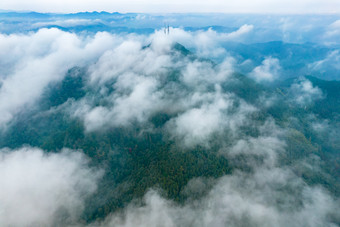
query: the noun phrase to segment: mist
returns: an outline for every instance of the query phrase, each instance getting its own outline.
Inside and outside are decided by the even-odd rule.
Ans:
[[[29,147],[25,147],[15,150],[1,149],[0,164],[0,177],[2,186],[0,192],[0,224],[4,226],[31,226],[42,225],[46,226],[59,225],[71,225],[78,222],[80,215],[84,208],[84,200],[96,191],[99,178],[103,175],[101,170],[97,169],[93,169],[89,167],[87,158],[81,153],[65,149],[60,153],[48,154],[44,153],[41,149]]]
[[[339,144],[338,73],[338,20],[331,16],[323,20],[318,17],[316,25],[310,27],[310,17],[300,35],[296,35],[302,21],[279,15],[270,23],[253,16],[257,20],[241,19],[236,24],[234,16],[224,16],[235,22],[231,28],[194,26],[190,27],[170,26],[168,35],[160,28],[144,31],[140,30],[151,26],[154,15],[143,15],[111,19],[111,14],[98,19],[78,18],[68,15],[16,23],[17,29],[27,23],[30,31],[9,29],[12,21],[8,20],[0,24],[0,164],[0,225],[10,226],[256,226],[337,226],[340,222],[338,159]],[[108,18],[119,25],[122,18],[130,25],[141,19],[141,25],[121,31],[109,30],[110,25],[101,31],[90,30],[100,23],[109,24]],[[278,33],[273,24],[280,24],[280,37],[274,41],[264,38]],[[306,37],[322,30],[312,45]],[[175,25],[182,15],[170,15]]]

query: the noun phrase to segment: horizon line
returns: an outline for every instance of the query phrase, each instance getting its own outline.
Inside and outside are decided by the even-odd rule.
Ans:
[[[340,12],[309,12],[305,13],[287,12],[276,13],[270,12],[213,12],[215,11],[207,12],[198,12],[200,11],[194,12],[149,12],[127,11],[126,12],[120,11],[107,11],[103,10],[99,11],[97,10],[89,11],[85,11],[63,12],[42,11],[26,10],[18,10],[4,9],[0,9],[0,13],[30,13],[49,14],[53,14],[66,15],[70,14],[87,13],[107,13],[112,14],[116,13],[121,14],[140,14],[159,15],[180,14],[189,14],[194,15],[211,14],[230,15],[234,14],[241,15],[279,15],[294,15],[298,16],[309,15],[340,15]]]

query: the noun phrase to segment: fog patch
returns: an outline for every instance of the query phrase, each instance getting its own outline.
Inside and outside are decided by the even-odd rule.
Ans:
[[[338,200],[333,198],[327,191],[318,186],[308,186],[303,179],[296,175],[290,166],[281,166],[278,162],[280,154],[286,152],[286,146],[281,137],[286,133],[276,126],[273,121],[269,120],[259,127],[260,136],[237,140],[233,146],[225,148],[220,155],[225,155],[238,166],[237,159],[241,158],[249,168],[234,170],[232,174],[215,179],[194,178],[190,180],[182,193],[190,197],[183,205],[163,198],[157,190],[151,190],[145,195],[142,203],[132,203],[123,211],[109,215],[104,222],[97,222],[97,226],[151,226],[256,226],[299,226],[303,225],[312,226],[336,226],[340,217],[337,211],[340,207]],[[300,165],[310,165],[303,160]],[[317,160],[314,164],[318,165]]]
[[[322,93],[321,89],[313,85],[308,79],[302,78],[295,83],[291,85],[290,89],[290,93],[292,96],[293,101],[299,105],[304,106],[311,104],[316,100],[324,98],[324,94]]]
[[[182,206],[162,198],[157,192],[152,190],[147,193],[144,198],[144,205],[135,205],[131,204],[124,212],[114,214],[110,216],[102,223],[98,224],[98,226],[171,226],[238,226],[242,225],[253,226],[299,226],[303,225],[314,226],[336,226],[336,221],[339,217],[335,210],[339,209],[339,203],[322,189],[317,187],[308,187],[288,169],[272,168],[270,169],[259,169],[253,174],[248,174],[237,172],[230,176],[225,176],[219,179],[217,184],[211,189],[209,193],[200,200],[190,202]],[[199,180],[197,184],[203,184]]]
[[[254,68],[250,75],[253,78],[257,81],[260,82],[271,82],[278,78],[281,67],[278,59],[276,58],[268,57],[262,61],[262,64]]]
[[[1,181],[0,196],[0,225],[5,226],[43,226],[62,225],[76,223],[79,219],[80,215],[84,208],[84,200],[97,190],[97,183],[103,172],[89,168],[87,158],[81,153],[68,150],[64,150],[60,153],[51,153],[47,154],[37,148],[24,147],[16,150],[0,149],[0,177]]]
[[[206,101],[212,102],[214,94],[213,90],[232,77],[234,61],[232,57],[227,57],[221,64],[217,65],[210,61],[198,58],[191,54],[187,55],[186,50],[180,45],[160,32],[156,32],[152,37],[152,42],[148,46],[143,46],[141,41],[135,40],[126,40],[112,50],[108,51],[95,63],[89,66],[89,76],[87,86],[95,95],[83,99],[73,105],[72,115],[82,119],[88,132],[118,126],[130,126],[136,122],[141,124],[148,123],[149,118],[156,113],[163,112],[170,114],[182,114],[189,109],[193,109],[191,113],[198,117],[203,114],[208,113],[206,120],[219,124],[220,119],[212,119],[220,115],[220,110],[213,110],[213,103],[207,104]],[[224,98],[217,102],[223,106],[230,105],[225,103],[228,98],[223,94]],[[199,105],[203,105],[200,110],[195,110]],[[205,133],[210,135],[214,130]],[[225,109],[225,107],[217,107],[217,109]]]
[[[31,25],[33,29],[34,28],[38,28],[50,26],[57,26],[66,27],[85,26],[99,24],[103,22],[99,19],[92,20],[90,19],[66,19],[64,20],[60,20],[44,22],[38,22]]]
[[[220,88],[216,86],[216,93],[205,93],[205,95],[199,96],[193,95],[192,98],[193,103],[198,103],[192,108],[187,109],[182,113],[181,113],[176,117],[171,119],[166,126],[173,139],[180,141],[187,147],[198,145],[208,146],[208,142],[212,137],[225,135],[234,136],[238,134],[241,126],[247,125],[249,122],[249,115],[254,112],[256,108],[243,102],[237,103],[240,105],[236,105],[238,99],[230,94],[225,94],[221,93]]]
[[[340,60],[340,52],[339,50],[336,50],[329,52],[325,58],[315,62],[309,64],[308,67],[312,72],[318,72],[323,73],[327,72],[326,70],[332,69],[332,68],[336,70],[340,70],[340,67],[338,63]]]
[[[71,33],[67,33],[57,29],[53,28],[51,29],[42,29],[37,32],[26,35],[0,35],[0,49],[2,50],[0,54],[0,68],[2,72],[0,75],[1,80],[0,95],[0,127],[4,127],[8,123],[21,111],[26,107],[32,106],[41,96],[46,86],[52,82],[61,81],[64,77],[68,69],[77,66],[81,66],[93,61],[105,51],[109,45],[113,45],[114,41],[113,37],[105,33],[99,33],[88,40]]]

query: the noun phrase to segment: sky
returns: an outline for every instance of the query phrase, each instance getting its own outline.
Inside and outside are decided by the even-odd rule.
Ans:
[[[5,10],[26,11],[51,12],[69,13],[73,12],[86,11],[129,12],[160,13],[187,13],[191,12],[204,13],[212,12],[227,13],[262,13],[285,14],[319,14],[340,13],[340,0],[250,0],[212,0],[208,1],[204,0],[165,0],[161,1],[157,0],[84,0],[61,0],[57,1],[41,0],[2,0],[0,3],[0,9]]]

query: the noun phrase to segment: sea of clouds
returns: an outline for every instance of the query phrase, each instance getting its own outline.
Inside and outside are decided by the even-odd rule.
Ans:
[[[119,212],[110,214],[107,218],[89,226],[336,226],[340,223],[339,211],[339,199],[320,186],[309,186],[287,165],[280,165],[278,161],[280,155],[285,154],[287,148],[285,138],[287,131],[276,124],[270,116],[260,123],[255,117],[264,105],[273,105],[278,97],[262,97],[261,104],[252,103],[225,89],[226,85],[243,86],[234,74],[245,64],[251,62],[252,67],[247,76],[259,83],[275,83],[282,73],[282,67],[278,58],[274,56],[267,56],[258,64],[249,59],[240,61],[223,47],[223,42],[236,42],[254,33],[254,25],[244,24],[234,31],[227,33],[216,32],[212,29],[195,31],[189,31],[179,28],[170,28],[170,35],[165,35],[162,29],[150,34],[111,34],[107,32],[99,32],[93,35],[71,33],[55,28],[44,28],[24,34],[0,34],[0,129],[4,134],[18,116],[35,108],[50,85],[62,81],[69,69],[76,66],[86,68],[86,88],[89,93],[79,100],[71,99],[56,108],[72,118],[79,119],[85,125],[85,133],[103,131],[113,127],[133,127],[137,124],[147,130],[155,130],[149,119],[157,113],[165,113],[172,117],[161,129],[168,140],[174,141],[187,150],[198,145],[208,149],[218,144],[218,154],[240,165],[249,167],[252,171],[239,170],[215,180],[204,178],[195,178],[190,181],[183,192],[189,194],[208,188],[208,192],[200,199],[188,200],[183,206],[162,197],[158,189],[151,189],[145,194],[143,205],[132,203]],[[88,166],[88,158],[79,151],[65,149],[59,153],[45,153],[40,149],[28,145],[17,149],[0,148],[0,226],[83,226],[89,223],[79,223],[86,199],[95,192],[103,172],[101,168]],[[321,90],[305,78],[300,78],[289,89],[289,102],[303,106],[325,97]],[[333,51],[323,60],[311,63],[310,67],[315,69],[338,59],[339,51]],[[195,52],[186,56],[173,49],[177,42]],[[332,30],[323,34],[328,37],[336,36],[339,23],[336,21],[329,25]],[[244,128],[254,128],[256,135],[247,135]],[[207,58],[223,59],[216,64]],[[314,123],[317,130],[321,124]],[[179,73],[171,77],[174,70]],[[290,26],[287,20],[285,26]]]

